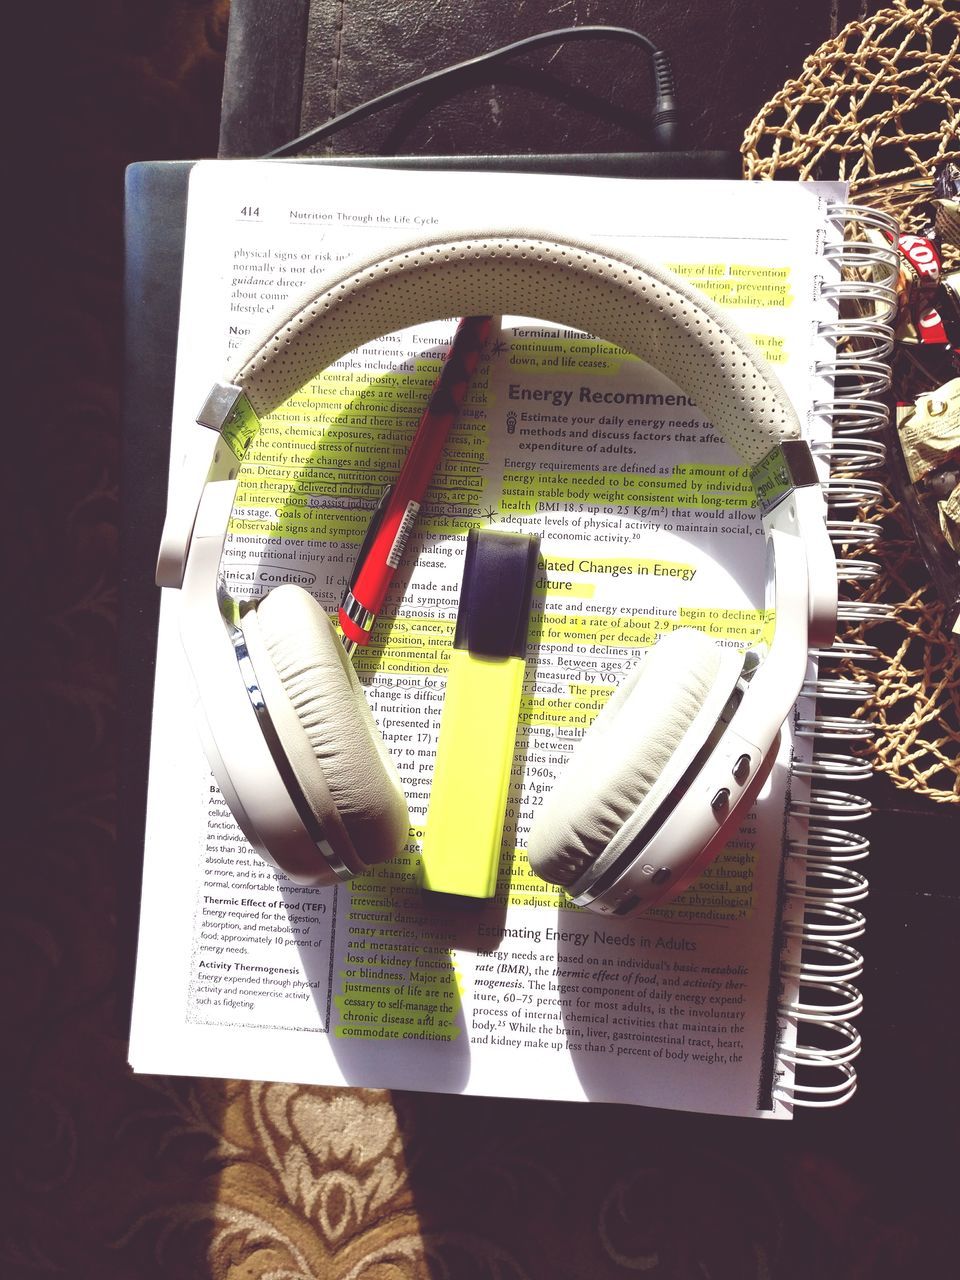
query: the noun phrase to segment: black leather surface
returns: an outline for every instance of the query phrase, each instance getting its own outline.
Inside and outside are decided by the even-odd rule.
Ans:
[[[310,0],[241,0],[231,6],[227,48],[229,73],[225,75],[220,122],[219,155],[224,156],[255,156],[263,154],[298,132],[303,92],[303,73],[308,47],[312,52],[316,35],[307,36],[306,26]]]
[[[317,124],[403,82],[551,27],[600,23],[636,27],[671,55],[688,146],[738,150],[744,126],[776,89],[799,70],[802,60],[860,7],[851,0],[717,0],[650,0],[642,5],[624,0],[577,0],[573,3],[433,0],[268,0],[234,0],[221,136],[221,155],[258,155]],[[535,50],[495,68],[392,108],[334,135],[320,150],[343,154],[467,154],[476,152],[631,151],[648,148],[652,82],[648,57],[634,45],[592,41]],[[293,87],[303,87],[299,118],[293,117]]]

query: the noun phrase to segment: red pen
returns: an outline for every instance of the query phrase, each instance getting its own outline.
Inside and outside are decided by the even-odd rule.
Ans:
[[[461,318],[426,407],[420,419],[396,482],[384,490],[367,528],[349,586],[345,592],[338,614],[344,646],[351,655],[356,645],[365,646],[414,525],[441,452],[465,396],[492,324],[492,316],[473,316]]]

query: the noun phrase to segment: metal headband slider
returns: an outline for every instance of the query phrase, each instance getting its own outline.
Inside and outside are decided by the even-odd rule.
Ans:
[[[784,440],[767,454],[762,461],[751,469],[750,476],[760,509],[764,515],[798,487],[818,485],[820,481],[808,443],[801,440]]]
[[[259,420],[244,392],[240,387],[230,384],[217,383],[213,386],[197,418],[198,424],[216,431],[220,434],[238,461],[242,461],[249,446],[260,427]]]

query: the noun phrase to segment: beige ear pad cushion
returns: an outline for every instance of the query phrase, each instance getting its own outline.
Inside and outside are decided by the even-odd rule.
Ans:
[[[255,626],[295,720],[289,716],[289,708],[277,707],[277,690],[269,696],[267,673],[257,673],[274,726],[311,810],[325,831],[330,826],[331,803],[362,861],[374,865],[398,854],[409,833],[409,817],[400,781],[376,725],[355,672],[331,622],[314,598],[300,587],[288,583],[272,591],[257,605]]]
[[[584,874],[638,809],[646,804],[652,813],[677,780],[667,765],[698,714],[724,659],[721,649],[703,632],[683,628],[660,639],[618,688],[579,743],[530,831],[527,848],[530,865],[543,880],[570,887]]]

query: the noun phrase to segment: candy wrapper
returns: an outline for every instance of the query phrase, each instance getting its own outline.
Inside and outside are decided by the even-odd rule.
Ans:
[[[953,272],[943,277],[933,296],[933,304],[938,313],[947,341],[955,351],[960,350],[960,272]]]
[[[894,487],[912,524],[919,549],[933,583],[946,608],[944,623],[960,644],[960,375],[960,271],[955,270],[956,249],[960,247],[960,166],[949,161],[938,168],[930,192],[930,203],[916,224],[899,237],[899,303],[892,369],[894,393],[897,399],[896,429],[891,428],[888,462]],[[944,254],[951,266],[944,269]]]
[[[933,391],[924,391],[913,403],[897,406],[896,448],[887,455],[894,464],[894,477],[906,510],[910,516],[922,555],[936,587],[948,610],[946,622],[960,641],[960,449],[960,380],[959,376]]]
[[[941,279],[942,262],[938,244],[932,237],[925,235],[902,234],[897,243],[900,266],[897,286],[899,303],[896,340],[916,342],[929,340],[923,333],[923,319],[930,309]]]
[[[911,405],[897,407],[897,426],[904,457],[910,479],[914,483],[927,477],[950,462],[960,459],[960,377],[935,391],[921,396]]]
[[[945,539],[954,551],[960,550],[960,484],[953,491],[949,498],[938,504],[941,531]]]
[[[938,170],[934,185],[935,228],[937,236],[946,243],[960,248],[960,166],[952,162],[947,162]]]

